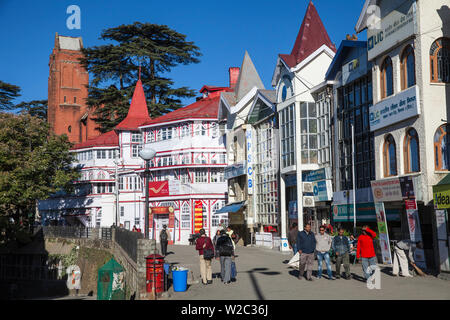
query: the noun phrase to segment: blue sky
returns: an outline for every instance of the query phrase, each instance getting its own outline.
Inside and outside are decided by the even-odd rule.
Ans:
[[[267,90],[272,88],[270,84],[278,53],[290,53],[305,13],[309,0],[290,0],[280,1],[258,0],[232,0],[224,1],[208,0],[168,0],[162,1],[146,0],[46,0],[42,1],[30,0],[0,0],[0,29],[1,34],[0,67],[0,80],[20,86],[23,94],[14,102],[28,101],[38,99],[47,99],[48,73],[49,56],[54,45],[55,32],[68,36],[81,36],[85,47],[104,44],[105,42],[98,39],[102,30],[107,28],[139,21],[166,25],[187,36],[187,40],[192,41],[199,47],[202,55],[200,64],[176,67],[169,76],[174,80],[176,86],[187,86],[197,91],[204,85],[228,86],[228,68],[234,66],[240,67],[245,51],[248,51]],[[333,42],[338,46],[345,35],[354,33],[354,28],[365,0],[315,0],[313,2]],[[68,5],[77,4],[81,10],[81,30],[69,30],[66,26],[66,21],[69,16],[66,12]],[[365,34],[359,34],[359,40],[366,40]],[[195,99],[185,100],[186,104],[192,103]]]

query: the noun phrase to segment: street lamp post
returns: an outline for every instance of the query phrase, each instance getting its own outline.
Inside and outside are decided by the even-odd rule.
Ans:
[[[156,151],[148,147],[146,147],[139,152],[139,156],[145,161],[145,169],[144,173],[145,177],[145,213],[144,211],[145,219],[145,229],[144,231],[145,239],[149,239],[149,172],[150,174],[149,165],[149,161],[156,155]],[[152,240],[154,237],[153,238],[154,232],[153,232],[152,232]],[[155,227],[153,223],[153,231],[154,231]]]

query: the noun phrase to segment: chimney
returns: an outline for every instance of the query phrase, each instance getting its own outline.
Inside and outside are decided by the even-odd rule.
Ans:
[[[233,89],[234,89],[238,80],[239,75],[240,71],[240,68],[238,67],[230,67],[229,70],[229,87]]]

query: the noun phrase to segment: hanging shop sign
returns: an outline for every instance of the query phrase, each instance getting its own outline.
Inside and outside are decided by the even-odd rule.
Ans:
[[[253,146],[253,140],[252,127],[251,127],[246,130],[246,140],[247,162],[247,172],[248,190],[248,194],[253,194],[254,177],[253,160],[253,156],[252,152]]]
[[[288,213],[289,219],[298,219],[297,202],[297,201],[293,200],[295,201],[289,201],[288,208]]]
[[[232,225],[244,225],[245,223],[244,218],[244,214],[241,212],[229,212],[228,214],[229,224]]]
[[[380,202],[401,201],[405,199],[415,199],[414,185],[412,177],[408,176],[404,177],[382,180],[377,180],[371,181],[371,184],[374,202]]]
[[[420,114],[420,111],[418,106],[419,96],[417,86],[414,86],[406,90],[405,90],[370,107],[369,111],[370,131],[374,131],[391,125]]]
[[[225,167],[224,172],[224,177],[226,180],[231,179],[236,177],[241,176],[246,174],[246,167],[245,162],[240,162],[242,163],[238,163]]]
[[[420,222],[418,214],[417,204],[415,200],[405,200],[405,204],[408,224],[409,227],[410,239],[413,242],[421,242],[422,240],[421,230],[420,226]]]
[[[325,201],[331,201],[333,196],[332,191],[332,187],[331,180],[323,180],[321,181],[313,182],[313,189],[314,199],[316,202]]]
[[[437,186],[433,186],[433,195],[434,205],[436,209],[449,209],[450,207],[450,185],[435,185]]]
[[[194,233],[198,233],[203,226],[203,206],[202,201],[195,201],[194,210]]]
[[[391,249],[390,251],[389,239],[386,216],[384,205],[385,204],[381,202],[375,203],[375,208],[377,220],[378,229],[379,233],[379,241],[381,249],[383,264],[392,264]]]
[[[414,34],[416,29],[416,2],[413,0],[408,0],[387,15],[374,25],[368,26],[367,33],[368,59],[369,61],[378,56],[382,53],[391,48],[400,42]]]
[[[167,180],[163,181],[155,181],[149,182],[149,197],[161,197],[173,195],[176,195],[180,193],[180,181],[178,180]]]

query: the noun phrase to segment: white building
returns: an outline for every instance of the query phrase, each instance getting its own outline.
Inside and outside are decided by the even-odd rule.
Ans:
[[[422,229],[417,240],[422,242],[425,253],[425,261],[428,268],[438,269],[440,265],[449,270],[447,241],[446,258],[439,262],[439,246],[435,228],[437,222],[434,209],[432,186],[436,184],[450,172],[447,131],[450,107],[450,13],[448,1],[438,0],[417,1],[411,0],[367,0],[356,27],[357,32],[367,29],[368,47],[368,60],[372,61],[373,105],[370,109],[370,126],[375,138],[375,165],[377,182],[404,179],[412,180],[419,219],[415,222]],[[405,221],[406,234],[409,234],[404,199],[390,200],[380,196],[377,200],[384,203],[386,208],[401,208]]]
[[[150,207],[154,215],[156,239],[163,225],[168,225],[172,236],[171,243],[188,244],[190,235],[199,230],[194,230],[194,211],[196,203],[201,205],[200,225],[212,236],[219,227],[227,225],[227,215],[214,214],[226,201],[226,182],[224,178],[224,168],[226,164],[225,141],[219,136],[218,115],[220,92],[233,90],[227,87],[218,87],[204,86],[200,92],[204,95],[194,103],[154,119],[150,119],[141,80],[138,80],[127,117],[111,131],[76,145],[71,150],[77,154],[78,162],[73,166],[79,166],[81,171],[80,181],[76,181],[76,191],[74,195],[60,194],[39,202],[39,210],[45,224],[50,223],[70,224],[82,224],[89,227],[109,227],[115,223],[129,230],[135,226],[143,231],[145,223],[144,161],[139,157],[139,152],[145,144],[157,151],[155,158],[151,161],[150,196]],[[150,214],[150,224],[149,235],[153,230],[153,214]],[[167,211],[168,206],[174,208],[173,214]],[[116,195],[116,184],[119,191]]]
[[[303,195],[302,175],[313,170],[320,170],[318,155],[318,118],[317,107],[310,90],[324,81],[326,72],[334,56],[336,49],[330,39],[312,2],[310,2],[293,48],[291,54],[280,54],[276,66],[272,80],[272,86],[276,89],[280,136],[280,167],[281,231],[282,241],[286,242],[287,220],[288,207],[291,207],[291,212],[298,212],[298,218],[291,216],[288,223],[298,222],[299,230],[303,229],[304,222],[312,222],[315,214],[313,197]],[[303,209],[308,205],[308,209]]]

